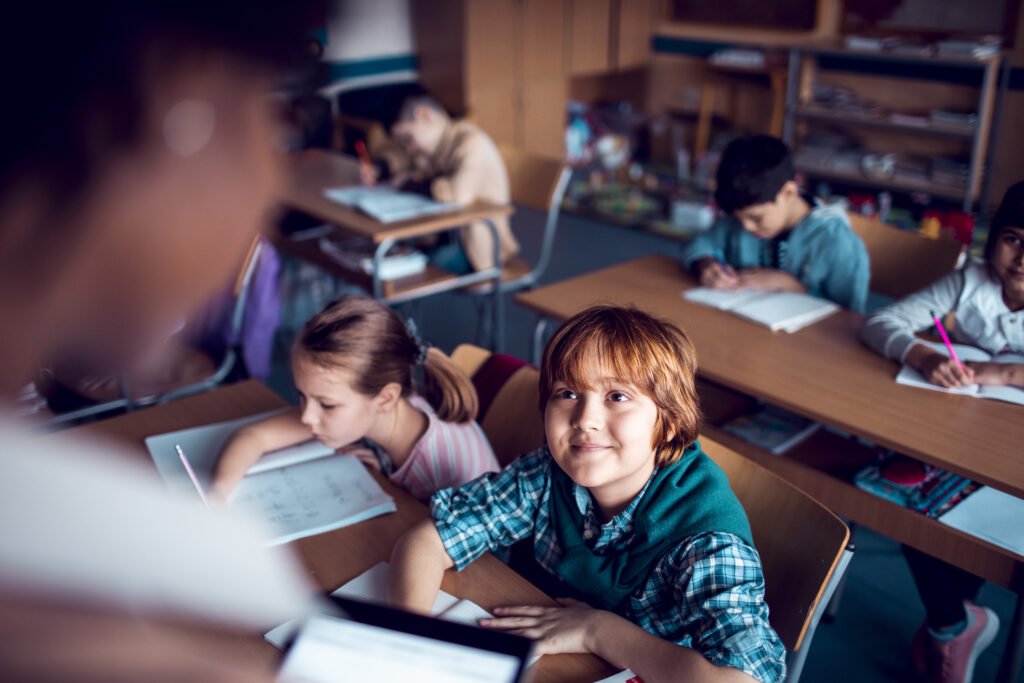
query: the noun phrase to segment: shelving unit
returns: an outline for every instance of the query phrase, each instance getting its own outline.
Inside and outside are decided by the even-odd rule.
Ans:
[[[790,54],[783,139],[795,150],[800,149],[797,134],[798,123],[822,123],[836,126],[888,130],[918,136],[930,136],[959,140],[970,144],[970,158],[966,183],[960,187],[909,178],[874,178],[855,171],[798,163],[797,169],[815,177],[873,188],[881,188],[904,192],[923,192],[949,200],[960,200],[964,211],[970,211],[976,206],[985,209],[988,202],[988,177],[991,164],[991,147],[998,134],[998,112],[1007,86],[1009,70],[1000,55],[982,58],[874,53],[831,47],[800,46],[791,48]],[[814,104],[811,98],[811,92],[817,69],[818,57],[835,57],[887,63],[905,63],[943,67],[970,68],[982,71],[976,112],[978,122],[973,125],[957,125],[929,122],[923,125],[891,120],[887,117],[845,112],[836,112]]]

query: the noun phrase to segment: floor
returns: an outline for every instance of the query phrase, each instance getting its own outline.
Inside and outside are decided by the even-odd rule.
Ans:
[[[856,550],[835,621],[818,626],[801,681],[809,682],[825,681],[829,683],[900,682],[918,680],[909,660],[910,639],[925,616],[898,544],[867,529],[858,527],[854,532]],[[673,255],[680,253],[680,243],[570,216],[561,217],[553,258],[543,281],[550,282],[655,252]],[[475,340],[477,315],[476,303],[464,295],[445,294],[399,310],[416,318],[424,338],[448,352],[460,342]],[[527,359],[535,316],[509,302],[506,312],[506,352]],[[537,212],[521,208],[513,219],[513,226],[524,245],[528,261],[536,251],[544,216]],[[977,602],[995,609],[1003,624],[1009,624],[1016,598],[1010,591],[985,583]],[[994,644],[979,658],[974,680],[980,683],[994,681],[1006,638],[1006,626]],[[270,384],[283,395],[293,397],[286,362],[278,362]],[[319,280],[319,291],[298,288],[304,309],[330,297]],[[279,356],[286,359],[288,330],[281,334]]]

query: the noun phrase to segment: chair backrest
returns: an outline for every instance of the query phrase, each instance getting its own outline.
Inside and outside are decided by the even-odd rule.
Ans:
[[[813,619],[849,543],[849,529],[837,516],[805,493],[756,463],[711,440],[705,440],[701,442],[705,451],[728,475],[731,487],[744,507],[750,522],[754,542],[760,556],[766,584],[766,601],[770,610],[770,620],[787,649],[792,652],[800,649],[813,626]]]
[[[963,251],[963,246],[958,242],[943,238],[935,239],[882,223],[877,220],[850,213],[849,217],[853,230],[863,241],[869,256],[871,273],[870,290],[894,298],[901,298],[917,291],[938,279],[955,268]]]
[[[480,401],[480,411],[477,419],[491,445],[500,464],[504,467],[521,454],[527,453],[543,445],[545,437],[543,419],[539,409],[539,371],[533,366],[505,354],[493,354],[489,351],[469,344],[462,344],[453,351],[451,358],[474,382]]]
[[[532,271],[534,279],[538,278],[547,267],[554,241],[560,207],[571,176],[571,169],[561,162],[529,153],[509,146],[498,146],[509,176],[511,199],[515,203],[546,212],[545,230],[538,260]]]

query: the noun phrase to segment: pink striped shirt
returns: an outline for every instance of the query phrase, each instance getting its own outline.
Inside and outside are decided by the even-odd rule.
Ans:
[[[434,492],[446,488],[463,484],[485,473],[500,471],[500,466],[490,445],[480,426],[475,422],[459,424],[441,421],[427,401],[418,395],[414,395],[409,398],[410,403],[428,417],[428,426],[424,434],[414,446],[409,458],[390,475],[390,480],[404,488],[422,502],[427,502]]]

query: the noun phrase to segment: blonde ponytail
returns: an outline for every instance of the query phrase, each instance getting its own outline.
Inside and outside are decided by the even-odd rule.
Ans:
[[[445,422],[466,423],[473,421],[477,416],[479,404],[476,390],[467,375],[445,354],[437,348],[429,348],[423,366],[424,372],[421,393],[434,409],[438,417]]]

